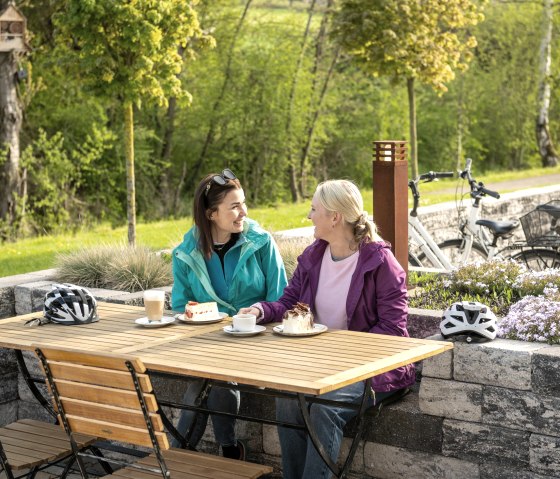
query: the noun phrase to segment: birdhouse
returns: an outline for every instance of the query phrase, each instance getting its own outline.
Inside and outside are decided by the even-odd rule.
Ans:
[[[9,2],[5,9],[0,12],[0,52],[24,52],[30,50],[26,42],[26,19],[13,2]]]

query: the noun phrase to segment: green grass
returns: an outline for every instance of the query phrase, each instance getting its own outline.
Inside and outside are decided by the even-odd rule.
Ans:
[[[83,247],[104,244],[125,244],[127,239],[127,226],[112,228],[107,224],[102,224],[90,230],[77,233],[26,239],[13,243],[0,244],[0,277],[12,275],[54,267],[56,254],[73,251]],[[310,205],[310,200],[295,204],[282,204],[272,207],[250,208],[249,215],[270,231],[275,231],[310,226],[310,221],[306,219]],[[168,249],[178,244],[192,223],[190,218],[137,224],[137,243],[155,249]],[[457,179],[421,184],[420,189],[422,196],[421,206],[454,200]],[[499,183],[524,178],[529,174],[526,170],[517,172],[492,173],[476,178],[482,181],[491,189],[496,189],[501,193],[507,193],[507,189],[499,188]],[[533,169],[530,173],[531,178],[560,173],[560,167],[550,169]],[[372,202],[373,194],[371,190],[363,190],[365,209],[371,214],[373,210]],[[411,199],[409,194],[409,204]]]

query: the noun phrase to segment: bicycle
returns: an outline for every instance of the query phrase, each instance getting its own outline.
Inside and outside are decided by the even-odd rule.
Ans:
[[[453,265],[448,257],[444,254],[428,231],[423,225],[418,216],[417,210],[419,205],[420,193],[418,186],[420,182],[429,182],[436,181],[441,178],[449,178],[454,176],[454,172],[431,172],[422,174],[416,179],[408,181],[408,186],[412,192],[413,200],[413,207],[409,213],[408,220],[408,229],[409,243],[411,243],[416,247],[411,250],[409,245],[408,261],[411,267],[431,268],[431,269],[448,271],[453,269]],[[418,255],[415,250],[419,250]]]
[[[467,219],[461,220],[460,212],[463,206],[458,202],[460,237],[444,241],[437,246],[453,266],[463,265],[472,260],[489,260],[495,258],[510,258],[526,265],[528,269],[539,271],[548,268],[560,268],[560,206],[553,204],[540,205],[534,210],[518,220],[508,221],[498,221],[486,219],[480,219],[480,209],[482,200],[486,195],[499,199],[500,194],[485,187],[484,183],[475,180],[471,174],[472,159],[467,159],[465,169],[459,173],[459,177],[468,181],[472,201],[471,206]],[[526,236],[526,241],[517,241],[504,247],[499,246],[503,241],[512,237],[521,222]],[[421,254],[418,258],[423,265],[430,261],[429,257],[423,257]],[[551,216],[554,222],[554,227],[551,221],[546,221],[542,214]],[[557,226],[558,232],[550,235],[550,229]]]

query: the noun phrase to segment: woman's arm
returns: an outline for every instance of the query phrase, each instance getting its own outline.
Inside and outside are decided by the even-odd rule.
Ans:
[[[384,334],[398,336],[408,336],[407,330],[408,310],[407,290],[406,283],[406,276],[404,271],[392,253],[386,253],[381,265],[374,272],[377,313],[378,322],[369,330],[372,333]]]
[[[287,284],[287,277],[283,261],[276,244],[270,235],[268,241],[263,247],[259,249],[258,254],[260,254],[261,260],[261,266],[265,277],[266,285],[266,301],[276,301],[282,294]]]

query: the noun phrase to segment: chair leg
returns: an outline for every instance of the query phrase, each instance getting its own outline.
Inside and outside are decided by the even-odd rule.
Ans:
[[[87,448],[91,451],[93,455],[97,456],[99,458],[99,462],[104,471],[107,475],[111,475],[114,471],[110,464],[106,461],[104,460],[104,456],[98,448],[94,446],[91,446]]]

